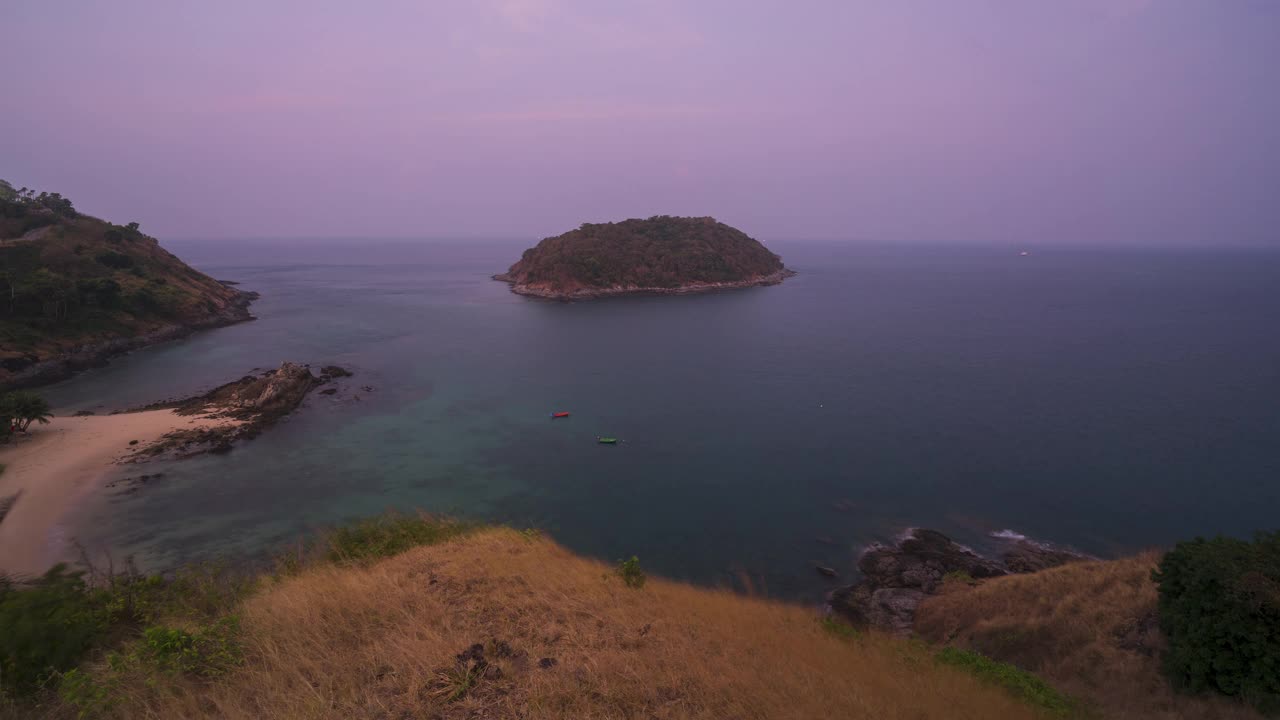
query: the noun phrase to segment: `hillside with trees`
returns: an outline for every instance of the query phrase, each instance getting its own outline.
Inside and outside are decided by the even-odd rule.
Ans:
[[[707,216],[700,218],[657,216],[645,220],[631,219],[616,223],[584,224],[577,229],[545,240],[529,250],[505,273],[494,278],[510,283],[516,293],[564,299],[573,299],[635,293],[679,293],[756,285],[775,284],[791,274],[778,256],[741,231]]]
[[[197,330],[250,319],[247,307],[254,295],[236,290],[193,269],[161,247],[156,239],[143,233],[136,221],[121,226],[76,212],[71,200],[57,193],[36,192],[0,181],[0,388],[59,380],[77,369],[105,362],[106,357]]]

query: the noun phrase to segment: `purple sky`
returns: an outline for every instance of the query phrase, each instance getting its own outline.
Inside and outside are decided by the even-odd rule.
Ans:
[[[136,220],[158,237],[543,237],[590,222],[656,214],[712,215],[765,240],[813,238],[937,241],[1280,244],[1280,3],[1275,0],[856,0],[771,2],[667,0],[341,0],[4,0],[0,16],[0,178],[70,195],[81,210],[121,222]]]

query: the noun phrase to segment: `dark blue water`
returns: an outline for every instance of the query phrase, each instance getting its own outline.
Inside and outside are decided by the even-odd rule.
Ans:
[[[518,257],[522,243],[231,243],[174,244],[171,248],[203,270],[261,292],[256,321],[142,351],[48,391],[62,409],[111,409],[194,392],[284,360],[351,365],[358,374],[334,398],[314,396],[302,412],[227,456],[201,458],[163,468],[168,477],[131,496],[104,495],[81,508],[76,520],[79,539],[158,566],[218,554],[251,554],[313,528],[390,508],[417,508],[544,529],[575,550],[611,560],[636,553],[652,571],[708,583],[750,583],[776,596],[817,597],[825,587],[812,562],[851,571],[858,547],[915,525],[936,527],[978,546],[987,532],[1007,528],[1107,556],[1206,533],[1244,534],[1276,526],[1280,500],[1280,253],[1266,251],[1041,249],[1026,258],[1004,248],[781,243],[774,247],[799,274],[780,286],[693,297],[635,298],[569,305],[520,298],[488,277]],[[596,435],[617,435],[622,446],[598,446]],[[550,421],[552,410],[572,410],[572,419]]]

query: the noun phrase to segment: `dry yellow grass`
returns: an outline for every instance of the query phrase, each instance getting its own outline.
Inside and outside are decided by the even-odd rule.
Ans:
[[[1156,650],[1163,644],[1154,621],[1158,598],[1150,575],[1161,555],[1153,552],[1126,559],[1073,564],[1037,573],[996,578],[970,588],[961,583],[949,583],[945,593],[925,600],[917,614],[915,630],[927,640],[965,647],[1036,673],[1064,691],[1094,703],[1102,717],[1129,720],[1200,720],[1262,717],[1241,705],[1221,698],[1195,698],[1175,694],[1160,673]]]
[[[361,567],[320,566],[281,581],[245,601],[242,614],[247,657],[239,669],[213,682],[180,681],[126,691],[116,712],[125,717],[312,718],[774,718],[976,719],[1040,717],[1031,708],[959,671],[933,662],[928,649],[883,636],[839,637],[821,627],[815,610],[652,578],[641,590],[629,588],[603,564],[576,556],[550,541],[500,529],[488,530]],[[488,661],[500,671],[476,672],[468,689],[455,657],[474,644],[484,644]]]

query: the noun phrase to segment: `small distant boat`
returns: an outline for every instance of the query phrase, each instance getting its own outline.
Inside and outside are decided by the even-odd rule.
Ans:
[[[570,416],[570,412],[554,412],[550,414],[552,418],[565,418]]]
[[[616,444],[619,442],[617,438],[613,437],[597,437],[598,443],[603,444]]]
[[[1020,252],[1020,256],[1027,256],[1030,254],[1029,251],[1024,250]]]

